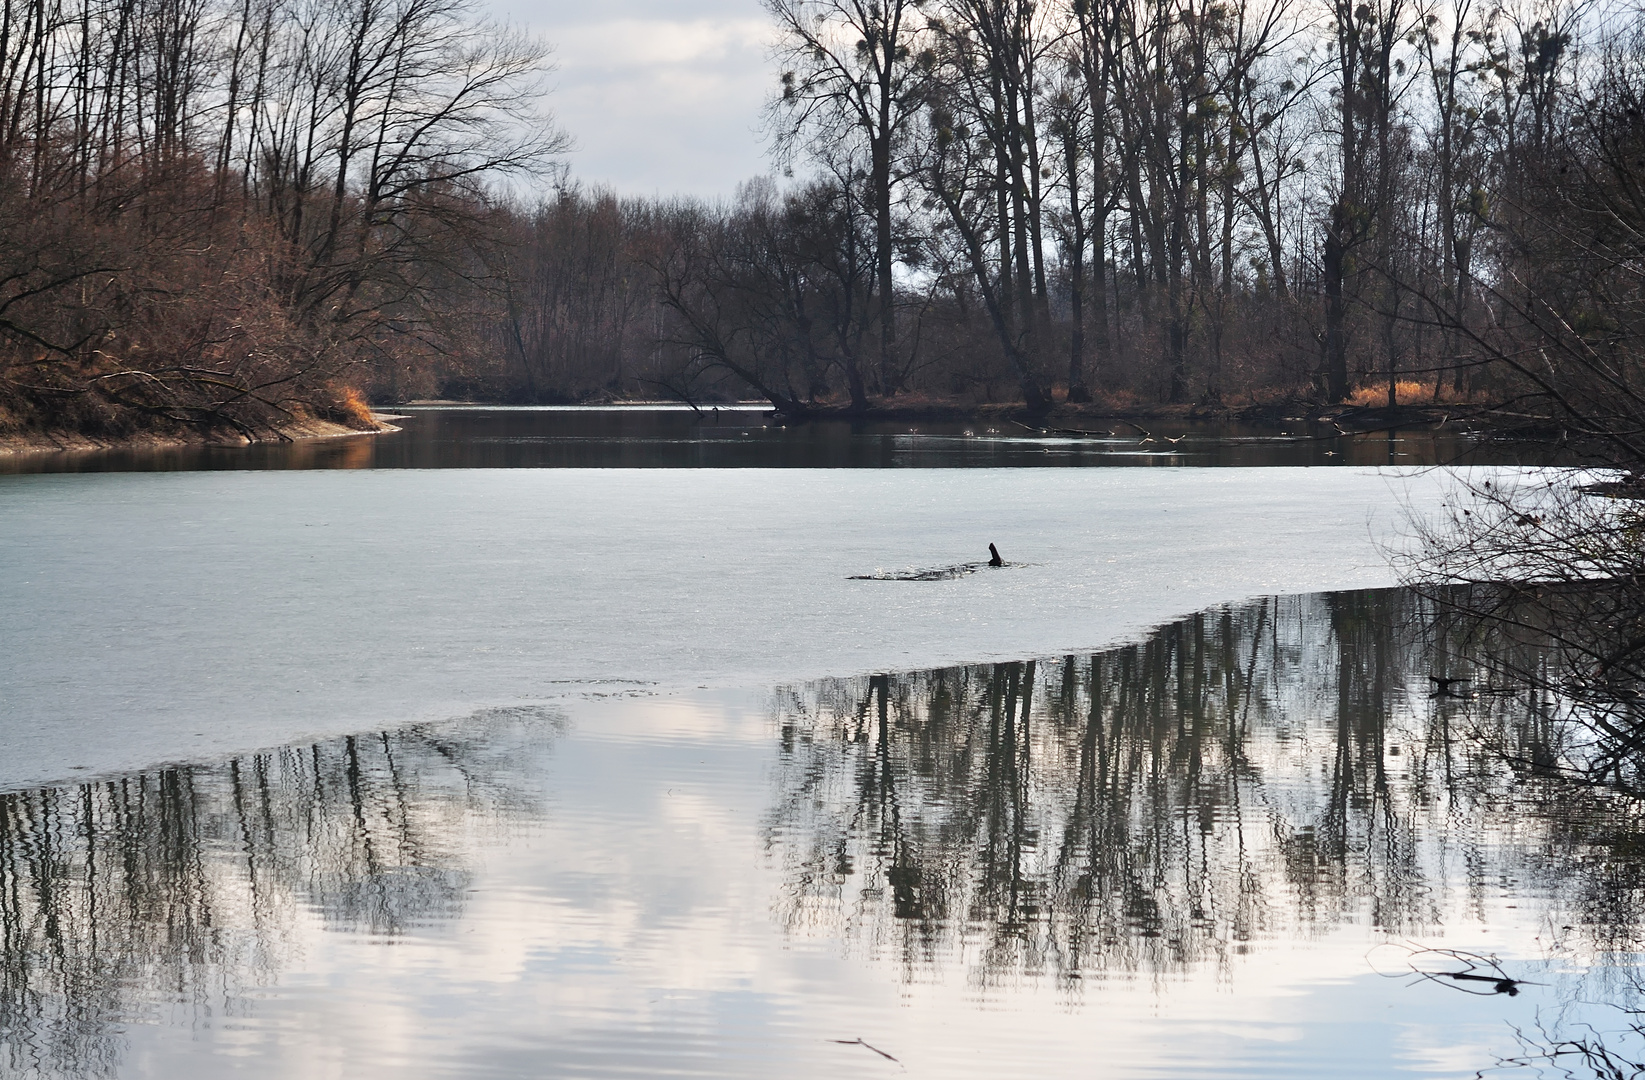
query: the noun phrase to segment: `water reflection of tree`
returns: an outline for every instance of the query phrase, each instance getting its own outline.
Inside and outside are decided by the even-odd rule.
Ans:
[[[1435,595],[1452,619],[1475,635],[1484,675],[1539,690],[1551,733],[1537,766],[1589,784],[1604,785],[1636,797],[1645,796],[1645,529],[1645,514],[1635,486],[1612,484],[1605,490],[1628,494],[1627,498],[1602,497],[1575,484],[1571,475],[1496,475],[1492,478],[1463,478],[1439,517],[1417,523],[1418,545],[1404,561],[1411,584]],[[1528,653],[1521,647],[1527,640],[1539,646]]]
[[[242,992],[272,976],[289,958],[301,913],[315,912],[333,929],[390,935],[458,913],[468,884],[462,842],[477,826],[525,811],[504,777],[504,752],[520,740],[500,737],[503,726],[543,722],[529,713],[505,711],[470,720],[460,729],[415,728],[257,754],[218,765],[168,769],[105,782],[0,795],[0,1074],[84,1077],[112,1074],[124,1052],[121,1023],[168,1009],[202,1017],[214,1008],[236,1009]]]
[[[1263,938],[1322,932],[1351,919],[1415,937],[1462,918],[1480,918],[1505,875],[1547,894],[1576,917],[1604,920],[1594,937],[1632,934],[1641,904],[1637,858],[1589,794],[1539,780],[1534,762],[1548,754],[1552,730],[1536,692],[1432,698],[1430,676],[1476,660],[1430,604],[1409,591],[1395,590],[1272,599],[1171,623],[1136,645],[1050,663],[1010,663],[821,683],[778,698],[783,753],[770,844],[787,877],[780,911],[793,932],[843,933],[854,945],[901,962],[912,978],[925,966],[962,961],[978,985],[1041,972],[1069,981],[1110,973],[1165,973],[1198,963],[1221,964]]]

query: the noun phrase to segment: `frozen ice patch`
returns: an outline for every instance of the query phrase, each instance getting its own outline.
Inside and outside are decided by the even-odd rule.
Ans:
[[[0,478],[0,788],[218,754],[610,688],[599,680],[638,680],[661,694],[678,687],[732,687],[1085,650],[1128,637],[1172,617],[1250,596],[1393,584],[1384,546],[1399,539],[1402,507],[1435,508],[1448,487],[1440,472],[1341,469],[843,470],[540,470],[67,474]],[[861,580],[866,567],[962,567],[991,541],[1025,564],[1004,572],[910,580]]]

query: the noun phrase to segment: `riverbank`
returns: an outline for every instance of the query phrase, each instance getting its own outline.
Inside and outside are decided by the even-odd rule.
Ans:
[[[380,434],[400,429],[387,421],[400,418],[390,414],[373,414],[367,428],[316,418],[301,418],[249,432],[227,429],[184,429],[168,431],[139,431],[117,436],[97,436],[75,431],[40,431],[0,432],[0,455],[13,455],[133,449],[162,449],[211,446],[229,447],[311,440],[331,439]]]

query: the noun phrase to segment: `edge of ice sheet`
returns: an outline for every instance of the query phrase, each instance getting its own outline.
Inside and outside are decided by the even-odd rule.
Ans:
[[[0,789],[218,756],[309,738],[465,715],[477,708],[636,688],[731,687],[1085,651],[1124,640],[1174,617],[1260,595],[1393,585],[1387,547],[1400,544],[1405,515],[1433,511],[1454,486],[1453,473],[1418,469],[1161,469],[1155,470],[480,470],[49,475],[0,480]],[[958,563],[984,556],[991,541],[1015,567],[938,581],[849,580],[876,570]]]

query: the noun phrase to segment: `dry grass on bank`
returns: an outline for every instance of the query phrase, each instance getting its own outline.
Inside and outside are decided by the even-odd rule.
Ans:
[[[1436,385],[1434,381],[1398,380],[1395,385],[1397,405],[1458,404],[1477,403],[1477,395],[1466,392],[1458,394],[1450,385],[1440,385],[1437,397],[1435,393]],[[1354,387],[1347,402],[1358,407],[1377,408],[1388,405],[1388,388],[1386,382]]]

